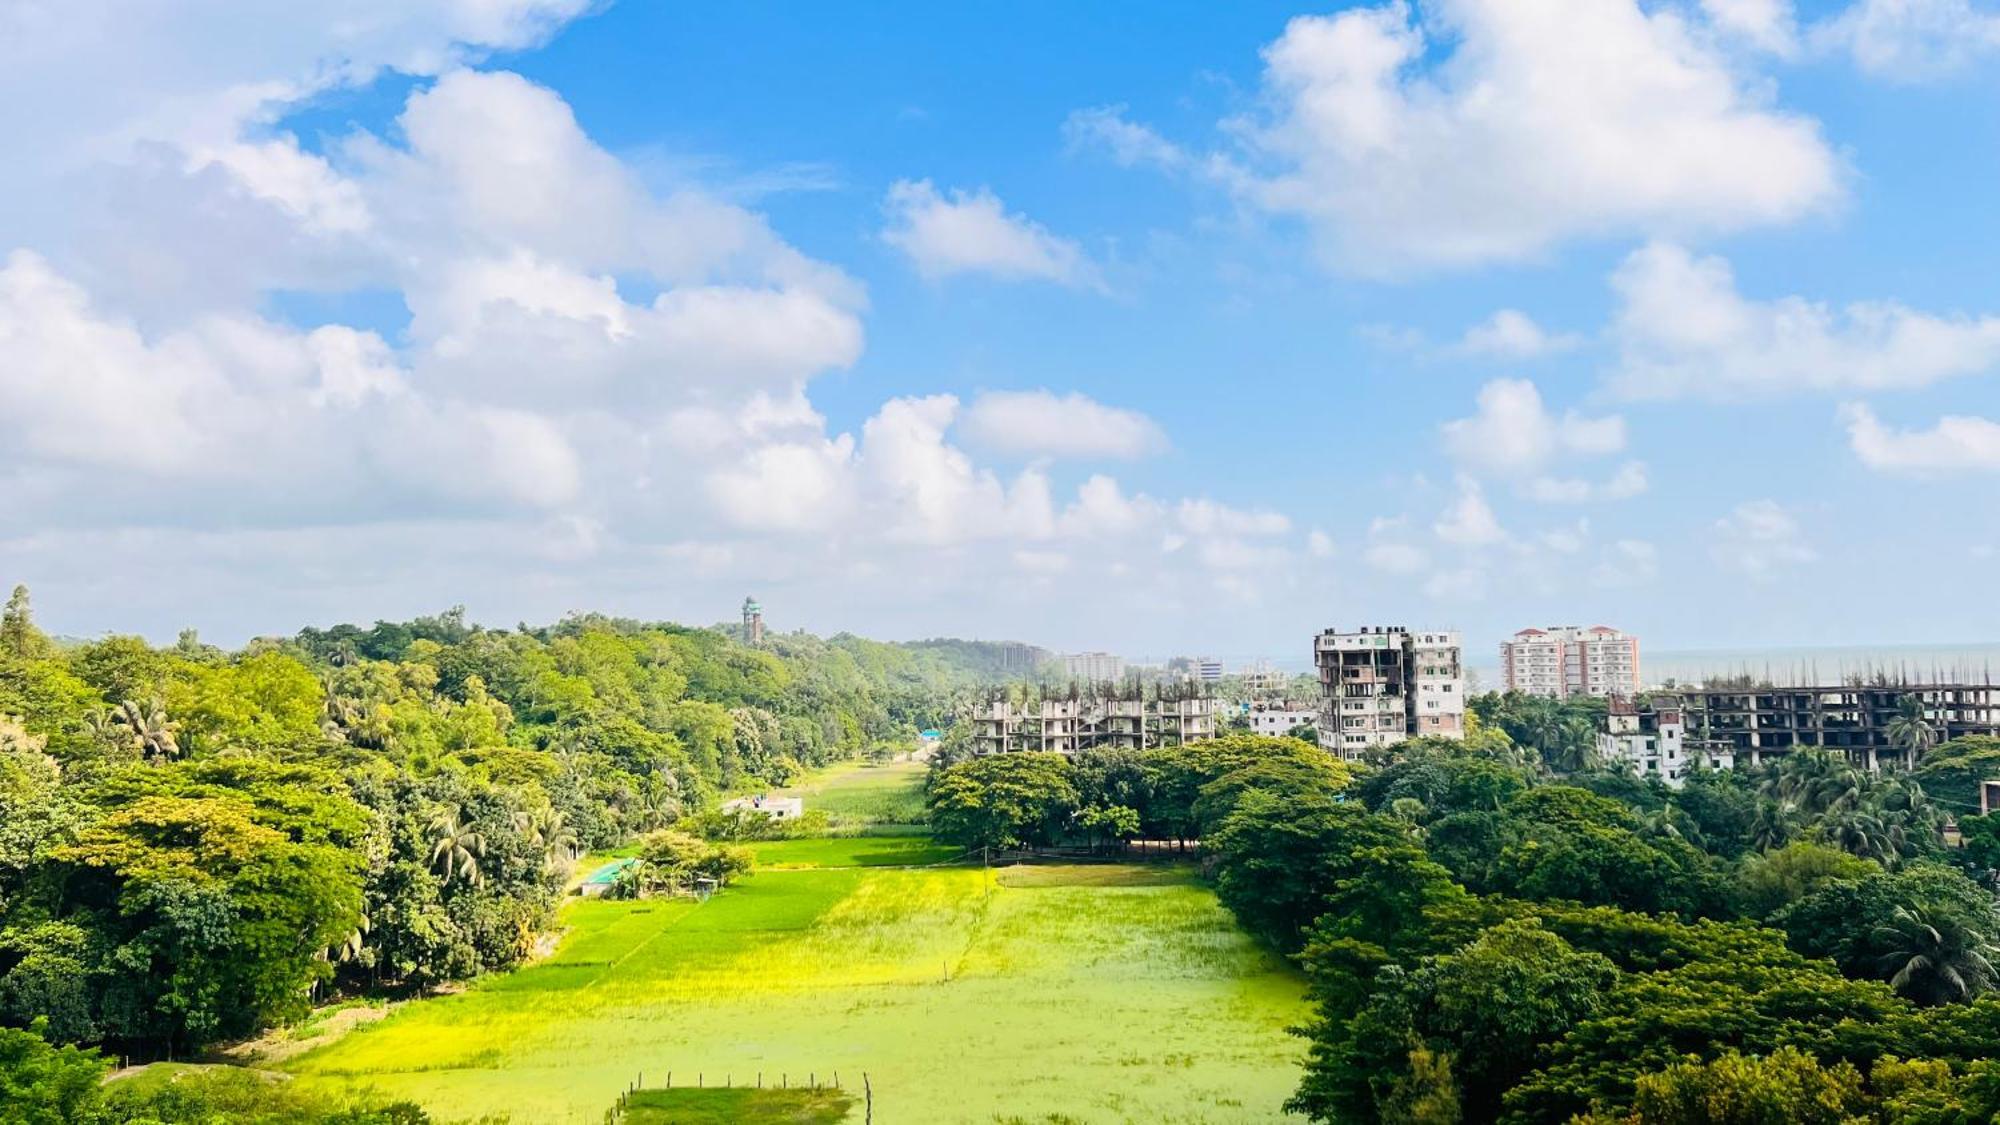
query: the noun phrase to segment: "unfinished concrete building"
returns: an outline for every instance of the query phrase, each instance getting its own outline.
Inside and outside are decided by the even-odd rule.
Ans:
[[[1069,697],[1018,702],[997,694],[980,703],[972,716],[975,754],[1039,751],[1073,754],[1085,749],[1106,748],[1137,750],[1214,738],[1216,703],[1202,688],[1165,685],[1150,693],[1133,685],[1099,685],[1087,690],[1073,688]]]
[[[1412,737],[1433,736],[1457,739],[1463,737],[1465,700],[1460,635],[1454,631],[1413,631],[1400,626],[1369,626],[1350,632],[1332,628],[1315,638],[1315,658],[1321,684],[1320,745],[1351,760],[1371,749],[1393,745]]]
[[[1738,763],[1754,765],[1804,746],[1842,751],[1857,764],[1873,770],[1885,765],[1913,766],[1908,748],[1891,736],[1891,727],[1910,698],[1916,700],[1937,742],[1967,735],[2000,735],[2000,688],[1990,683],[1891,683],[1881,681],[1812,687],[1714,686],[1655,695],[1655,707],[1676,706],[1683,716],[1689,750],[1731,756]]]

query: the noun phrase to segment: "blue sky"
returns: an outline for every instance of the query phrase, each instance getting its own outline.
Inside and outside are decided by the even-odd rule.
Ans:
[[[708,622],[754,590],[779,628],[1019,638],[1066,649],[1294,657],[1318,627],[1385,621],[1461,626],[1478,648],[1523,625],[1604,620],[1664,648],[1991,640],[1994,476],[2000,469],[2000,228],[1990,204],[2000,180],[2000,7],[1971,0],[1687,0],[1440,0],[1416,4],[712,5],[525,0],[268,8],[211,0],[157,25],[93,3],[20,13],[0,49],[0,137],[16,155],[0,184],[0,579],[29,582],[48,626],[71,634],[198,627],[220,640],[462,604],[500,625],[583,609]]]

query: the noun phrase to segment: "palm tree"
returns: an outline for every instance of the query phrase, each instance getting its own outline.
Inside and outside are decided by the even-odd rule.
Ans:
[[[1930,721],[1923,699],[1914,694],[1905,694],[1899,701],[1895,716],[1886,727],[1886,734],[1891,745],[1904,751],[1907,766],[1913,769],[1918,759],[1938,743],[1938,731]]]
[[[144,756],[150,761],[159,762],[181,757],[181,749],[177,741],[176,726],[169,720],[162,703],[156,699],[142,703],[131,700],[122,701],[113,712],[114,720],[124,725],[138,743]]]
[[[558,856],[563,861],[574,861],[579,842],[576,831],[567,825],[564,814],[551,806],[545,805],[537,808],[517,813],[517,825],[531,846],[544,852],[544,866],[551,868],[558,866]]]
[[[1796,810],[1788,804],[1775,801],[1765,801],[1759,807],[1750,829],[1752,845],[1759,851],[1766,851],[1782,847],[1797,835]]]
[[[98,707],[86,714],[83,721],[84,732],[94,745],[105,751],[116,752],[129,752],[139,749],[139,742],[133,731],[122,722],[115,712],[108,708]]]
[[[430,825],[433,843],[431,862],[439,868],[447,883],[455,877],[476,886],[484,881],[477,861],[486,854],[486,845],[483,835],[459,822],[459,810],[443,809],[433,816]]]
[[[1888,922],[1876,927],[1873,936],[1876,943],[1886,948],[1878,960],[1883,971],[1894,970],[1888,982],[1899,993],[1920,1004],[1934,1004],[1971,999],[1992,989],[1997,981],[1993,958],[2000,953],[1989,938],[1954,912],[1923,906],[1898,906]]]
[[[1870,785],[1870,777],[1842,756],[1820,749],[1801,749],[1788,754],[1761,786],[1762,795],[1793,806],[1806,817],[1815,817],[1855,807],[1861,803]]]
[[[334,959],[339,963],[350,963],[358,959],[366,947],[366,939],[371,927],[369,918],[364,913],[358,916],[356,927],[334,951]]]

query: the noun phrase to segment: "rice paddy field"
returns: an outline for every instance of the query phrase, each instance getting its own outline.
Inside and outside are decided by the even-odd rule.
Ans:
[[[1302,983],[1286,965],[1251,942],[1189,870],[1155,865],[1053,865],[992,870],[934,864],[941,849],[924,837],[888,835],[759,843],[759,873],[706,901],[574,902],[566,909],[567,935],[551,958],[452,995],[418,1001],[284,1064],[301,1082],[361,1085],[420,1102],[441,1118],[543,1122],[596,1121],[629,1084],[735,1084],[838,1072],[851,1092],[868,1073],[877,1123],[1012,1122],[1267,1122],[1283,1118],[1279,1107],[1297,1080],[1300,1044],[1284,1030],[1305,1017]],[[897,799],[879,791],[853,800],[873,806]]]

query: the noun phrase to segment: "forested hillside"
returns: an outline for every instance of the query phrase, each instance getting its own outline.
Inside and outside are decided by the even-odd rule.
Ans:
[[[902,646],[843,636],[774,635],[752,648],[719,631],[575,615],[552,627],[495,631],[468,624],[459,610],[406,623],[312,629],[227,653],[186,634],[169,649],[127,636],[59,646],[35,626],[25,590],[16,590],[0,627],[0,1025],[45,1019],[47,1037],[143,1055],[175,1054],[297,1016],[327,991],[422,987],[517,964],[548,924],[568,861],[582,850],[622,842],[737,789],[784,782],[803,767],[859,754],[886,742],[901,749],[1001,664],[991,646],[962,642]]]

